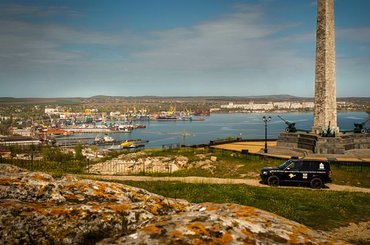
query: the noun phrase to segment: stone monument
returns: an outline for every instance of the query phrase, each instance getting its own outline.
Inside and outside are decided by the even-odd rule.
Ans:
[[[338,135],[339,129],[337,126],[337,116],[336,93],[336,69],[335,46],[334,6],[334,0],[317,0],[317,20],[316,43],[316,57],[315,80],[315,97],[314,120],[314,124],[312,130],[313,133],[318,135],[329,129],[333,132]]]
[[[317,22],[316,45],[315,89],[314,124],[311,133],[295,132],[285,132],[280,134],[277,143],[277,147],[286,147],[297,150],[306,150],[320,154],[343,154],[352,149],[370,149],[370,134],[361,134],[355,133],[343,135],[339,133],[339,129],[337,125],[336,90],[336,71],[335,48],[334,4],[334,0],[317,0]]]

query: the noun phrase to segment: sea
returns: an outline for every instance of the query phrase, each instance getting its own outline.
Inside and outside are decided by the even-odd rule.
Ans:
[[[270,139],[277,139],[278,135],[285,130],[287,125],[277,116],[280,116],[290,122],[296,123],[296,128],[310,131],[313,124],[313,112],[305,113],[269,113],[265,114],[261,113],[239,113],[217,114],[212,114],[203,121],[157,121],[139,122],[147,127],[142,129],[136,129],[130,133],[114,133],[108,134],[118,142],[124,141],[128,139],[134,139],[149,140],[145,148],[160,148],[164,146],[174,145],[178,144],[183,145],[191,145],[208,144],[211,140],[224,139],[230,137],[248,139],[264,139],[265,131],[265,125],[262,119],[263,116],[271,116],[271,120],[267,124],[267,137]],[[354,129],[354,123],[361,123],[367,120],[370,116],[365,112],[340,112],[338,115],[338,125],[341,131]],[[75,134],[72,138],[89,138],[90,144],[98,134],[94,133],[85,133],[83,134]],[[370,127],[368,122],[367,127]]]

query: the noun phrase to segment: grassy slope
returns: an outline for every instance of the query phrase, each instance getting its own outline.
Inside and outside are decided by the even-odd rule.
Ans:
[[[166,182],[137,182],[127,181],[122,183],[142,188],[155,193],[169,197],[186,199],[191,202],[199,203],[204,202],[229,203],[239,203],[237,204],[252,206],[275,213],[284,217],[306,225],[315,229],[327,230],[337,227],[346,225],[352,222],[368,221],[370,218],[370,195],[364,193],[334,192],[322,190],[321,191],[306,189],[261,188],[243,185],[221,185],[199,184],[189,184],[174,182],[170,183]]]
[[[234,153],[227,151],[222,152],[220,151],[215,151],[211,154],[217,156],[217,161],[213,163],[215,168],[212,172],[208,169],[196,168],[187,169],[178,171],[171,174],[167,173],[157,174],[159,173],[147,173],[144,175],[155,176],[198,176],[209,177],[232,178],[259,178],[259,172],[262,167],[271,166],[279,166],[284,160],[265,158],[254,155],[250,155],[246,157],[238,153]],[[347,185],[370,188],[370,168],[365,166],[362,170],[358,167],[348,167],[338,166],[331,164],[333,183],[341,185]],[[149,154],[156,156],[161,156],[182,155],[188,157],[190,161],[194,161],[195,159],[193,151],[185,151],[149,151]],[[201,153],[203,152],[195,152],[194,154]]]

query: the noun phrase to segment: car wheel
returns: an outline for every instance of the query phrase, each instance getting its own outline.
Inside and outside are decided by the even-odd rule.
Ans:
[[[310,182],[310,187],[315,189],[319,189],[322,188],[323,184],[323,182],[321,178],[315,177],[317,178],[313,178]]]
[[[271,186],[278,186],[280,182],[280,180],[278,176],[273,175],[271,176],[267,179],[267,184]]]

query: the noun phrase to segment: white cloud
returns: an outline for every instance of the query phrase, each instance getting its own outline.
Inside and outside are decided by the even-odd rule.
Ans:
[[[365,43],[370,44],[370,27],[357,27],[355,28],[341,28],[336,31],[336,34],[337,38],[343,41],[355,42],[360,43]]]
[[[133,95],[227,95],[289,94],[313,96],[314,64],[314,33],[295,34],[289,30],[297,27],[297,23],[273,24],[266,19],[263,8],[253,5],[237,5],[234,13],[185,28],[177,28],[143,33],[139,36],[128,33],[110,34],[78,29],[59,24],[38,24],[21,21],[0,19],[0,85],[9,86],[19,81],[18,88],[28,88],[58,83],[64,83],[80,89],[64,90],[65,93],[75,93],[61,95],[62,91],[50,91],[59,96],[82,96],[100,94]],[[347,38],[351,34],[355,40],[368,40],[368,27],[360,30],[346,29],[337,31],[338,38]],[[26,11],[30,14],[39,10],[25,9],[20,8],[12,10],[15,15]],[[311,48],[310,55],[302,55],[301,45]],[[364,60],[357,60],[356,63],[346,60],[349,66],[358,64]],[[293,34],[281,35],[282,31]]]
[[[66,7],[60,6],[61,7],[51,6],[34,6],[30,5],[10,4],[0,4],[0,16],[4,18],[5,17],[20,17],[31,16],[35,17],[36,16],[43,17],[59,15],[78,16],[82,15],[81,14],[80,12],[72,10]]]
[[[200,70],[213,71],[239,69],[247,69],[274,68],[276,60],[281,58],[285,59],[294,56],[294,51],[289,46],[284,47],[284,41],[271,36],[288,27],[287,25],[274,25],[266,23],[262,17],[262,12],[260,9],[244,7],[234,14],[226,16],[222,18],[197,25],[190,28],[180,28],[152,33],[151,39],[151,43],[145,42],[150,47],[149,49],[135,54],[135,60],[153,69],[190,70]]]

